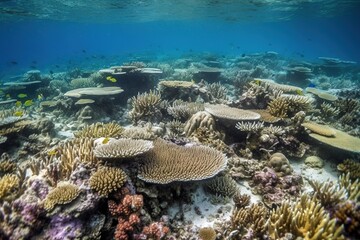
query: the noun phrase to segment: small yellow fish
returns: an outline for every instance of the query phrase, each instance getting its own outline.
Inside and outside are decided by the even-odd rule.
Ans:
[[[21,101],[17,101],[15,104],[16,107],[21,107],[22,104]]]
[[[102,144],[107,144],[110,140],[111,139],[107,137],[103,139]]]
[[[17,97],[20,98],[26,98],[27,96],[27,94],[26,94],[20,93],[22,94],[18,94]]]
[[[20,110],[21,111],[18,111],[14,112],[14,116],[18,117],[22,117],[24,114],[24,112]]]
[[[49,150],[47,154],[50,156],[56,155],[57,151],[56,149],[51,149],[53,150]]]
[[[255,79],[254,82],[256,85],[260,85],[261,81],[257,79]]]
[[[24,103],[25,108],[26,107],[29,107],[33,105],[33,101],[31,100],[26,100]]]
[[[114,83],[118,81],[114,78],[115,77],[109,76],[105,78],[107,79],[107,80]]]
[[[39,101],[42,101],[44,99],[43,94],[39,94],[37,97]]]
[[[296,94],[299,95],[304,95],[303,91],[299,89],[297,91],[296,89]]]

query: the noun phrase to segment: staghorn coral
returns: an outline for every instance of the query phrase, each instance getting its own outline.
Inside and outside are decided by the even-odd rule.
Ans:
[[[352,160],[351,159],[347,159],[342,162],[342,163],[337,166],[337,169],[341,172],[347,174],[345,173],[349,173],[350,179],[354,180],[359,179],[360,179],[360,163]]]
[[[110,122],[112,123],[98,123],[92,124],[83,128],[82,130],[76,133],[73,135],[77,138],[87,138],[85,137],[92,138],[109,137],[113,137],[115,138],[120,137],[124,129],[118,124],[114,122]]]
[[[342,235],[342,227],[336,226],[336,220],[330,218],[329,214],[324,209],[319,202],[307,195],[302,195],[300,199],[295,203],[291,204],[290,201],[283,201],[280,207],[272,211],[268,224],[268,230],[270,239],[282,239],[286,234],[290,233],[295,237],[299,237],[305,240],[318,239],[344,239]]]
[[[137,156],[146,152],[153,148],[153,145],[151,141],[135,139],[120,138],[122,139],[110,139],[108,143],[102,144],[104,139],[99,139],[101,143],[96,144],[97,141],[95,141],[94,155],[98,158],[106,159],[110,159],[131,158]]]
[[[44,201],[44,207],[47,211],[51,211],[56,205],[63,205],[71,202],[77,198],[80,193],[80,192],[79,188],[75,185],[68,183],[63,182],[58,184],[58,186],[49,192]]]
[[[5,174],[4,176],[0,178],[0,202],[10,197],[14,194],[14,191],[20,187],[20,180],[18,176],[13,174]]]
[[[214,131],[215,129],[215,121],[211,114],[205,111],[201,111],[194,114],[186,123],[184,129],[186,136],[190,136],[197,128],[201,127],[205,127],[209,129]]]
[[[297,112],[304,111],[308,111],[312,109],[312,105],[313,99],[304,96],[294,95],[284,95],[284,94],[279,97],[274,99],[268,104],[267,111],[272,115],[276,117],[282,118],[293,117]]]
[[[206,86],[207,90],[211,97],[210,102],[215,103],[225,102],[227,99],[227,88],[220,83],[213,83],[211,84],[206,84]]]
[[[345,189],[347,193],[347,198],[348,200],[359,201],[360,199],[360,183],[359,179],[351,180],[350,175],[349,173],[341,175],[340,175],[338,183],[340,187]]]
[[[272,115],[265,109],[252,109],[250,110],[259,114],[260,114],[260,120],[267,123],[273,123],[277,122],[281,120],[281,118],[276,117]]]
[[[259,204],[253,204],[249,207],[239,208],[235,208],[231,216],[231,231],[238,230],[238,240],[240,237],[251,236],[250,239],[261,237],[265,234],[266,230],[266,219],[268,218],[269,212],[267,208],[263,205],[258,203]]]
[[[130,101],[131,103],[132,109],[129,113],[129,117],[130,117],[134,124],[137,124],[139,120],[147,121],[151,121],[152,120],[161,114],[160,112],[162,100],[161,101],[161,96],[158,92],[149,90],[151,91],[148,93],[144,93],[140,94],[140,93],[136,96],[132,97]]]
[[[335,107],[329,103],[322,103],[320,107],[321,107],[321,116],[326,119],[331,119],[339,115],[340,112],[338,108]]]
[[[206,179],[214,176],[226,167],[227,159],[221,152],[205,146],[179,146],[157,138],[154,142],[154,148],[146,154],[143,160],[143,164],[139,170],[138,177],[147,182],[163,184],[179,181],[190,181]]]
[[[272,115],[279,118],[287,118],[290,106],[290,103],[284,98],[278,97],[280,98],[276,98],[270,102],[269,103],[267,107],[267,111]]]
[[[201,240],[215,240],[216,238],[216,232],[213,228],[209,227],[203,227],[199,229],[199,231],[198,235],[200,239]]]
[[[107,196],[112,192],[117,190],[121,188],[126,181],[127,177],[126,173],[122,170],[118,168],[110,167],[100,167],[96,172],[91,175],[90,180],[90,187],[95,191],[101,196]]]
[[[232,179],[232,177],[228,175],[223,175],[225,176],[218,176],[213,178],[207,182],[205,186],[207,190],[208,190],[212,193],[223,197],[231,197],[233,196],[239,191],[238,188],[236,181]]]
[[[71,89],[86,88],[96,87],[97,84],[95,82],[92,78],[75,78],[77,79],[73,79],[70,81],[70,85]]]
[[[329,181],[327,182],[320,183],[315,181],[309,180],[309,183],[313,189],[315,198],[321,203],[321,205],[327,209],[329,209],[333,207],[346,199],[346,189],[343,188],[339,186],[339,185]]]
[[[191,102],[185,102],[181,100],[176,100],[171,104],[173,105],[168,107],[167,111],[170,115],[176,119],[181,121],[185,121],[189,119],[192,115],[200,111],[202,111],[205,109],[204,108],[203,104],[199,103]]]
[[[256,120],[260,119],[260,114],[247,110],[245,110],[237,108],[229,107],[225,105],[219,104],[205,104],[204,107],[205,107],[205,111],[209,113],[215,117],[221,119],[238,121],[249,120]]]
[[[317,134],[328,137],[335,137],[336,133],[333,128],[330,127],[326,125],[318,124],[314,122],[306,122],[301,124],[301,126],[302,126]]]
[[[233,199],[235,206],[237,209],[244,208],[250,204],[250,197],[251,199],[250,195],[245,194],[241,194],[238,190],[233,197]]]
[[[174,121],[167,122],[166,125],[170,132],[170,134],[174,134],[176,136],[182,135],[184,131],[185,126],[186,125],[178,120],[172,120]]]
[[[261,131],[264,127],[264,122],[248,122],[240,121],[242,122],[238,122],[235,126],[238,130],[246,132],[257,132]]]
[[[347,99],[338,99],[338,100],[334,102],[334,106],[338,109],[339,109],[339,115],[341,115],[341,116],[348,113],[354,112],[358,112],[360,109],[360,102],[357,100],[349,98],[345,98]]]
[[[15,171],[17,168],[17,164],[14,162],[10,160],[2,160],[4,161],[0,161],[0,177],[4,175],[4,174],[11,173],[15,172]]]
[[[343,225],[344,227],[344,231],[346,236],[352,239],[359,239],[360,237],[360,202],[346,201],[339,204],[334,208],[334,212],[333,215],[336,220],[338,225]]]

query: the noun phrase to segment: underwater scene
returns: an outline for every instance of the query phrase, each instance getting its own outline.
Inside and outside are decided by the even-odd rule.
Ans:
[[[252,240],[355,240],[360,238],[360,2],[348,0],[185,0],[181,1],[171,0],[1,0],[0,5],[0,240]]]

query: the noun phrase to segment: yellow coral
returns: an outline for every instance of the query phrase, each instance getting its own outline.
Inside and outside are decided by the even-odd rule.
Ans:
[[[317,134],[319,134],[323,136],[330,137],[335,137],[336,133],[333,128],[330,127],[326,125],[320,124],[318,124],[314,122],[305,122],[300,125],[308,129]]]
[[[214,229],[210,227],[202,227],[204,228],[200,228],[199,233],[199,235],[198,233],[200,239],[203,240],[215,240],[216,238],[216,233]]]
[[[2,200],[4,199],[13,193],[13,191],[19,188],[20,182],[19,178],[16,175],[12,174],[6,174],[1,178],[0,179],[0,200]]]
[[[0,162],[0,177],[3,174],[7,173],[11,173],[15,171],[17,167],[16,163],[9,160],[5,160]]]
[[[307,195],[303,195],[296,203],[292,204],[288,201],[284,201],[277,209],[272,212],[268,223],[269,239],[280,239],[285,236],[285,234],[289,233],[293,234],[294,238],[299,237],[305,240],[314,240],[319,239],[330,240],[345,239],[342,235],[342,227],[336,226],[336,219],[330,219],[329,214],[324,209],[314,198],[311,198]]]
[[[113,137],[115,138],[120,137],[124,129],[118,124],[113,122],[111,123],[98,123],[92,124],[83,128],[82,130],[74,134],[76,138],[83,138],[87,137],[92,138],[109,137]]]
[[[76,199],[80,193],[80,192],[79,188],[75,185],[68,183],[66,183],[62,182],[64,183],[59,183],[58,186],[49,192],[44,201],[44,207],[47,211],[51,211],[56,205],[61,205],[69,203]]]
[[[118,168],[112,167],[103,167],[99,169],[95,172],[95,173],[91,175],[90,181],[90,185],[91,189],[95,190],[101,196],[108,196],[108,194],[121,188],[126,181],[127,177],[125,172],[122,170]]]

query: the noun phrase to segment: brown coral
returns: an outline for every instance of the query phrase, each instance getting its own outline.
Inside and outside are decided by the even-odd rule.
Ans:
[[[87,138],[85,137],[92,138],[109,137],[113,137],[115,138],[120,137],[124,129],[119,125],[117,123],[111,122],[113,123],[98,123],[92,124],[83,128],[82,130],[74,134],[76,138]]]
[[[131,158],[144,153],[148,151],[154,147],[151,141],[135,139],[121,138],[123,139],[111,139],[107,144],[101,144],[97,145],[94,149],[94,153],[97,158],[104,158],[108,159],[115,158],[119,159],[120,158]]]
[[[197,128],[201,127],[205,127],[209,129],[210,130],[215,130],[215,121],[211,114],[205,111],[201,111],[194,114],[186,123],[184,129],[186,136],[190,136]]]
[[[90,180],[90,185],[91,189],[95,190],[101,196],[108,196],[108,194],[121,188],[126,181],[127,179],[126,173],[122,170],[118,168],[110,167],[101,167],[103,168],[99,168],[96,172],[91,175]]]
[[[210,227],[204,227],[199,229],[199,235],[198,233],[200,240],[215,240],[216,238],[216,233],[214,229]]]
[[[268,164],[271,168],[275,170],[275,171],[279,176],[283,176],[291,174],[293,171],[288,160],[284,154],[280,153],[276,153],[272,154],[268,163]]]
[[[225,168],[228,159],[220,152],[211,148],[203,146],[179,146],[160,139],[154,140],[154,148],[145,155],[143,164],[139,172],[138,177],[147,182],[163,184],[179,181],[189,181],[206,179],[214,176]]]
[[[44,207],[47,211],[51,211],[56,205],[63,205],[71,202],[77,198],[80,193],[80,192],[79,188],[75,185],[68,183],[62,182],[64,183],[59,183],[58,186],[49,192],[44,201]]]
[[[360,179],[360,163],[352,160],[350,159],[345,159],[344,162],[338,165],[337,168],[339,171],[346,174],[347,173],[349,173],[350,177],[350,179],[354,180],[359,179]]]
[[[140,120],[151,120],[155,117],[160,114],[160,108],[161,108],[160,104],[162,103],[161,96],[158,92],[149,90],[151,91],[148,93],[138,94],[138,95],[131,98],[131,101],[132,109],[129,113],[129,115],[132,120],[135,124]]]
[[[1,176],[7,173],[11,173],[15,171],[17,167],[16,163],[12,161],[8,160],[3,160],[5,161],[0,161],[0,176]]]
[[[205,186],[211,193],[221,196],[226,197],[232,197],[236,193],[239,191],[238,188],[236,181],[232,179],[232,177],[228,175],[223,175],[225,176],[219,176],[212,179],[207,182]]]

